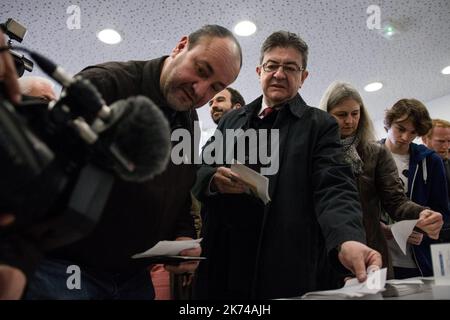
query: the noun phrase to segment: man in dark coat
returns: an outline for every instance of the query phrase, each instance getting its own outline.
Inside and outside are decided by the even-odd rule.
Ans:
[[[242,177],[222,165],[203,165],[198,172],[194,192],[206,207],[207,217],[204,229],[203,253],[208,259],[200,265],[196,289],[196,298],[213,299],[280,298],[298,296],[306,292],[324,288],[326,274],[320,274],[325,265],[331,264],[351,270],[362,282],[366,277],[366,268],[372,265],[381,266],[380,254],[366,246],[360,205],[354,180],[349,166],[344,164],[336,122],[326,113],[306,105],[298,92],[308,75],[306,71],[308,48],[305,42],[293,33],[282,31],[274,33],[265,40],[261,50],[260,66],[256,68],[264,94],[245,107],[231,112],[223,117],[214,136],[205,147],[203,153],[204,159],[206,150],[215,149],[215,157],[223,152],[225,162],[231,158],[244,159],[247,166],[257,171],[264,169],[268,173],[270,202],[265,205],[263,201],[247,192],[248,188]],[[235,152],[235,144],[227,139],[226,129],[241,129],[258,133],[267,130],[270,134],[257,136],[257,146],[244,142],[245,156],[228,157]],[[271,150],[271,170],[260,158],[254,163],[249,160],[266,144]],[[280,142],[278,150],[271,148]]]

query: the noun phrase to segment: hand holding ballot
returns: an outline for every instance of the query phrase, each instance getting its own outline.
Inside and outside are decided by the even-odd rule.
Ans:
[[[416,226],[426,232],[428,236],[432,239],[438,239],[441,229],[443,225],[443,219],[441,214],[430,209],[426,209],[421,212]]]
[[[332,290],[308,292],[301,297],[303,299],[328,300],[347,299],[381,299],[381,296],[376,296],[384,291],[387,269],[379,269],[367,272],[368,274],[367,278],[362,282],[354,278],[346,281],[344,287],[336,290]]]
[[[239,163],[231,164],[231,171],[236,175],[238,175],[241,181],[244,182],[247,187],[246,192],[253,195],[258,198],[260,198],[265,205],[271,201],[269,194],[269,179],[257,172],[244,165]]]
[[[177,274],[190,273],[194,273],[194,272],[197,268],[199,264],[199,261],[186,261],[188,262],[183,262],[178,265],[167,265],[167,264],[164,266],[167,271]],[[179,254],[180,256],[199,257],[201,254],[201,246],[199,245],[198,247],[187,249],[182,250]],[[193,240],[190,238],[184,237],[180,237],[175,240],[179,241],[188,240]]]
[[[382,259],[380,253],[372,249],[361,243],[354,241],[346,241],[341,244],[340,249],[338,254],[338,258],[344,267],[345,267],[353,273],[360,282],[367,281],[367,270],[373,269],[378,267],[378,270],[382,265]]]
[[[244,165],[239,163],[231,164],[231,168],[219,167],[213,177],[211,185],[212,191],[217,191],[221,193],[231,193],[229,194],[247,193],[261,199],[264,205],[271,201],[268,192],[269,186],[269,182],[268,178],[264,176]]]
[[[188,273],[193,273],[198,266],[200,260],[205,259],[204,257],[200,257],[201,253],[200,239],[195,240],[187,237],[179,237],[174,241],[161,241],[147,251],[133,255],[132,258],[136,259],[140,259],[144,258],[148,259],[153,263],[160,263],[164,264],[166,270],[177,274]],[[175,265],[171,264],[175,263]]]
[[[406,220],[400,221],[386,227],[389,229],[402,252],[406,254],[407,243],[418,245],[422,242],[423,234],[414,230],[415,227],[419,228],[428,235],[432,239],[439,239],[439,234],[443,225],[443,219],[440,213],[425,208],[420,214],[419,219],[411,220]]]
[[[232,172],[230,168],[223,167],[219,167],[214,175],[212,180],[211,187],[212,191],[216,191],[220,193],[237,194],[246,192],[247,187],[245,183],[240,179],[239,175]]]

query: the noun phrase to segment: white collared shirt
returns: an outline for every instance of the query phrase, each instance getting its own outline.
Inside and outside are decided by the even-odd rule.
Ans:
[[[262,115],[263,111],[267,108],[269,107],[264,103],[264,99],[263,99],[261,107],[258,113],[258,117],[261,119],[263,118]]]

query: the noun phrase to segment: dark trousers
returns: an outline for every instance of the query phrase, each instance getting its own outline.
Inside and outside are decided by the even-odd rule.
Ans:
[[[78,288],[74,288],[76,272],[68,266],[76,265],[67,261],[52,259],[45,259],[39,266],[33,276],[29,279],[27,288],[24,297],[27,300],[43,299],[50,300],[126,300],[153,300],[155,296],[153,286],[151,280],[149,271],[145,269],[127,275],[123,274],[104,272],[89,270],[79,265],[79,271],[80,278],[78,282],[81,286]]]

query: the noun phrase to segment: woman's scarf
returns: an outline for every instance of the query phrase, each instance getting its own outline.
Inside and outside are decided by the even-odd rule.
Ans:
[[[359,176],[363,171],[363,162],[360,157],[356,149],[360,141],[359,137],[355,136],[350,136],[344,139],[341,139],[341,143],[343,147],[344,153],[344,158],[345,162],[351,165],[353,173],[354,173],[355,177]]]

